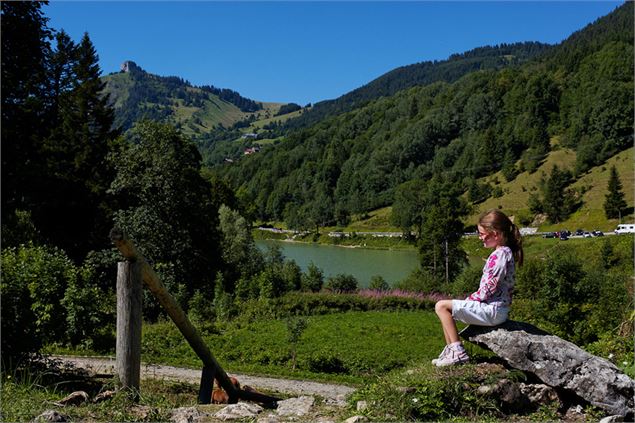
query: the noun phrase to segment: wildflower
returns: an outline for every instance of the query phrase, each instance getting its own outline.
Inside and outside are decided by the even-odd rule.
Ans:
[[[416,403],[420,400],[419,399],[415,397],[415,398],[412,399],[413,404],[414,403]]]
[[[610,353],[608,356],[609,361],[611,359],[613,359],[614,355],[615,354]]]
[[[624,366],[628,365],[628,363],[629,362],[625,361],[623,363]]]

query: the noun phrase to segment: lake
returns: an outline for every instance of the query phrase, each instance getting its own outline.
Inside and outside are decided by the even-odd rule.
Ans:
[[[281,248],[285,258],[294,260],[305,272],[308,266],[312,262],[323,271],[325,277],[334,276],[341,273],[352,274],[359,282],[360,287],[367,287],[372,277],[379,274],[392,286],[418,267],[418,258],[415,250],[379,250],[359,248],[350,248],[319,244],[291,242],[268,240],[259,240],[255,243],[263,252],[270,246],[276,245]]]

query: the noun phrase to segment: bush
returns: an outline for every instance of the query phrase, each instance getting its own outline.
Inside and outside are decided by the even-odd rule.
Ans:
[[[468,266],[470,267],[465,267],[450,287],[451,293],[454,297],[458,297],[473,293],[478,290],[483,270],[478,266]]]
[[[442,292],[444,283],[439,278],[424,270],[418,269],[409,274],[405,279],[396,284],[395,288],[400,289],[405,291],[427,293],[438,292]]]
[[[344,293],[357,291],[358,287],[358,281],[354,276],[345,274],[340,274],[328,278],[326,284],[326,289],[333,292],[342,292]]]
[[[324,278],[322,270],[317,267],[312,261],[308,267],[307,272],[302,274],[301,279],[301,288],[303,291],[318,292],[321,290],[324,282]]]
[[[379,275],[376,275],[371,278],[369,286],[369,289],[384,291],[391,289],[389,285],[383,277]]]
[[[50,247],[30,245],[7,249],[2,252],[2,351],[3,359],[20,359],[26,354],[38,351],[43,343],[52,342],[62,342],[66,340],[65,332],[66,314],[64,308],[60,307],[66,287],[77,278],[77,270],[62,250]]]

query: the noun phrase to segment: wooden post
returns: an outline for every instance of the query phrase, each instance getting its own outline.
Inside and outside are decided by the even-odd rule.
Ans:
[[[138,391],[140,383],[141,349],[142,296],[141,267],[137,262],[126,261],[118,263],[117,282],[117,316],[116,339],[116,370],[123,387]]]
[[[133,243],[125,237],[123,231],[114,227],[109,236],[112,241],[126,259],[137,264],[140,268],[141,278],[144,284],[149,288],[203,363],[202,379],[199,394],[199,400],[203,400],[203,396],[207,396],[207,391],[210,390],[210,398],[212,384],[207,381],[209,376],[214,378],[227,394],[229,403],[236,403],[239,398],[269,404],[273,404],[280,399],[256,392],[250,392],[237,389],[231,382],[226,373],[218,363],[196,329],[191,323],[181,307],[167,290],[158,276],[144,258],[137,252]]]
[[[204,366],[202,370],[198,401],[200,405],[201,404],[209,404],[211,401],[211,397],[213,389],[213,385],[215,377],[215,369],[210,367]]]

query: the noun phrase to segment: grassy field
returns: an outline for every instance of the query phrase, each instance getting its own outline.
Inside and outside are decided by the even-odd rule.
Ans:
[[[297,369],[292,369],[291,345],[288,341],[288,331],[286,320],[262,320],[247,324],[233,323],[206,333],[205,340],[227,371],[339,382],[357,384],[376,378],[392,370],[402,368],[413,362],[427,362],[438,355],[444,344],[440,325],[435,314],[429,311],[407,312],[353,312],[306,317],[307,327],[302,334],[297,345]],[[196,368],[200,367],[200,361],[183,339],[171,322],[144,325],[142,352],[143,361]]]

